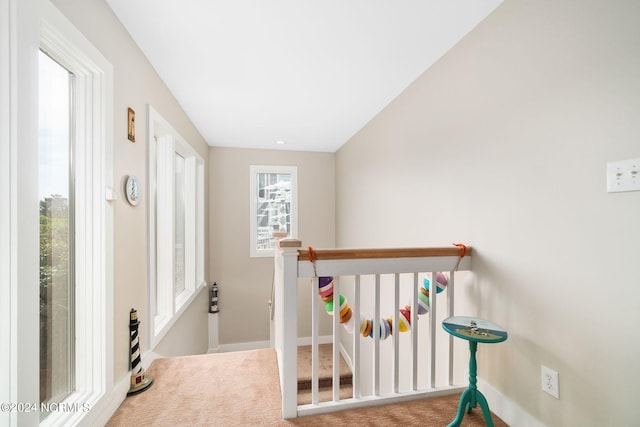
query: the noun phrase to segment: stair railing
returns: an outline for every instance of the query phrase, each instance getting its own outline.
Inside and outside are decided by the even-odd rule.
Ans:
[[[280,239],[275,252],[274,287],[274,342],[278,358],[282,399],[282,416],[286,418],[329,412],[350,408],[392,403],[412,399],[458,393],[464,390],[465,385],[453,385],[453,340],[448,336],[448,346],[438,346],[436,338],[442,331],[437,326],[438,300],[435,276],[436,272],[449,272],[445,309],[447,317],[454,315],[454,291],[455,271],[471,269],[471,247],[404,248],[392,249],[327,249],[310,251],[301,249],[301,241],[296,239]],[[380,390],[381,367],[380,336],[373,333],[372,372],[372,395],[362,396],[360,392],[361,376],[360,368],[361,344],[360,323],[361,277],[374,276],[374,299],[373,332],[380,329],[380,298],[381,276],[390,274],[394,279],[394,308],[399,306],[400,275],[413,274],[413,296],[419,292],[419,275],[431,274],[428,319],[429,370],[427,386],[421,388],[418,383],[418,298],[413,298],[411,304],[411,371],[410,390],[399,389],[399,338],[399,310],[394,310],[392,321],[392,335],[393,345],[392,392],[382,394]],[[310,278],[314,290],[313,297],[317,299],[318,277],[334,276],[334,298],[340,295],[340,277],[353,277],[354,300],[351,305],[355,327],[352,333],[352,349],[353,393],[351,398],[340,399],[339,368],[341,327],[339,312],[340,304],[333,304],[333,372],[332,401],[318,403],[318,327],[320,312],[317,301],[311,303],[312,331],[312,404],[297,405],[298,287],[300,278]],[[436,385],[437,360],[448,359],[448,377],[445,386]]]

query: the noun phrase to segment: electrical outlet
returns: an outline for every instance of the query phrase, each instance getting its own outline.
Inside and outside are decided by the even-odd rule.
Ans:
[[[557,399],[559,399],[559,388],[558,373],[542,365],[541,368],[541,386],[542,390],[551,395]]]

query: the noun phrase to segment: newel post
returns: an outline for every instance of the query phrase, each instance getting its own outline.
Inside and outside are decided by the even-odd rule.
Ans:
[[[282,396],[282,418],[297,418],[297,349],[298,323],[297,314],[298,250],[301,246],[301,241],[296,239],[280,239],[276,248],[275,263],[275,342],[280,372],[280,380]]]

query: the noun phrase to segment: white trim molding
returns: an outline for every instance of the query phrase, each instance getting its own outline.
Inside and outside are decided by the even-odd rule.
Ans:
[[[44,2],[40,36],[40,48],[74,75],[73,105],[74,127],[74,183],[75,273],[75,382],[75,390],[64,402],[88,404],[90,408],[98,405],[113,388],[113,206],[108,200],[107,188],[113,188],[113,68],[109,61],[49,2]],[[73,413],[52,412],[39,424],[43,426],[54,425],[74,425],[81,422],[88,414],[81,411]]]
[[[206,287],[204,259],[204,217],[205,181],[204,160],[156,110],[148,105],[148,198],[149,250],[148,254],[149,264],[149,335],[150,349],[154,349],[186,309]],[[183,189],[184,219],[183,223],[184,242],[183,249],[184,289],[176,293],[175,283],[176,255],[176,212],[174,208],[176,197],[175,180],[176,156],[184,160],[184,182]]]
[[[76,174],[82,174],[75,189],[84,212],[76,213],[76,238],[74,243],[82,257],[76,264],[76,301],[79,309],[76,315],[76,360],[75,391],[60,403],[89,405],[89,412],[52,413],[40,424],[39,412],[0,412],[0,424],[9,426],[28,425],[79,425],[93,414],[91,409],[100,407],[113,388],[113,208],[105,199],[106,188],[113,186],[112,134],[113,130],[113,73],[111,64],[49,1],[31,0],[0,0],[0,203],[6,207],[0,213],[0,341],[8,344],[9,349],[0,353],[0,399],[4,402],[39,402],[39,217],[38,177],[39,153],[38,130],[38,57],[40,48],[45,50],[76,76],[74,112],[83,116],[74,130],[76,138],[84,143],[76,153]]]
[[[260,232],[258,225],[258,174],[269,174],[290,175],[290,185],[289,192],[290,202],[289,223],[290,227],[289,238],[297,238],[298,232],[298,223],[297,166],[291,166],[250,165],[250,202],[250,257],[274,257],[274,249],[258,249],[258,236]],[[273,241],[272,230],[268,230],[263,237],[272,241],[275,248],[275,241]]]
[[[17,232],[16,215],[17,211],[16,186],[16,167],[17,130],[16,126],[17,106],[17,71],[16,38],[17,26],[15,10],[17,0],[0,0],[0,205],[5,206],[0,212],[0,275],[0,342],[9,344],[9,351],[0,351],[0,377],[5,378],[0,384],[0,402],[17,402],[16,392],[17,384],[17,326],[15,309],[17,305],[16,294],[17,288],[16,265],[16,238]],[[0,414],[0,425],[17,425],[16,415],[2,410]]]

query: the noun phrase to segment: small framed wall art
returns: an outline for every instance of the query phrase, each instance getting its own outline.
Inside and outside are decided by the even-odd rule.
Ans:
[[[132,108],[128,108],[128,138],[131,142],[135,142],[135,112]]]

